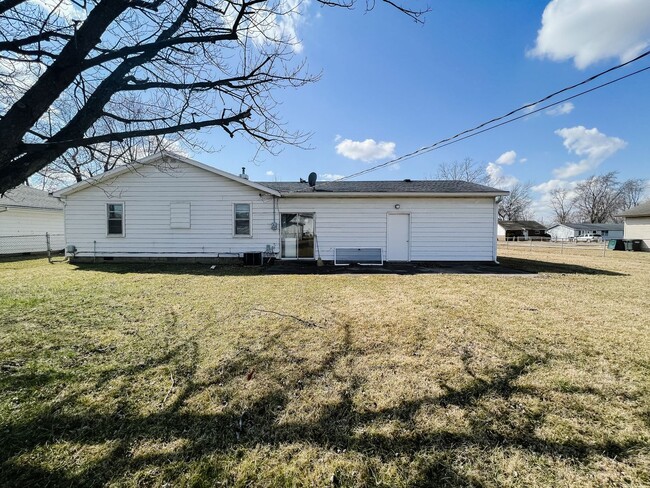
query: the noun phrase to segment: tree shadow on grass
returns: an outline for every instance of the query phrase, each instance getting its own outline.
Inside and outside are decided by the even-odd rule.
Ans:
[[[199,372],[199,343],[197,337],[184,341],[143,364],[121,366],[99,376],[94,388],[103,389],[109,379],[123,378],[124,387],[116,394],[120,401],[111,413],[103,413],[80,404],[79,395],[52,399],[49,407],[33,418],[3,421],[3,443],[0,449],[0,484],[8,486],[83,486],[122,483],[140,473],[151,473],[177,466],[169,475],[171,484],[178,483],[188,465],[197,465],[204,484],[211,485],[217,475],[223,483],[235,482],[233,473],[219,463],[232,454],[265,446],[271,449],[298,443],[337,453],[353,453],[366,459],[375,458],[388,463],[398,456],[407,457],[411,471],[408,484],[412,486],[484,486],[480,479],[462,472],[455,461],[458,454],[469,447],[484,451],[510,448],[580,463],[597,454],[621,459],[645,446],[632,442],[621,444],[606,438],[598,442],[576,440],[550,441],[539,436],[537,430],[545,417],[544,410],[528,413],[517,410],[513,395],[535,395],[532,389],[518,386],[518,380],[546,363],[546,358],[519,351],[517,358],[493,372],[474,372],[460,388],[441,383],[442,394],[402,400],[399,404],[384,408],[364,408],[355,403],[355,396],[366,387],[366,380],[354,370],[354,359],[363,352],[355,349],[348,326],[344,324],[337,333],[340,337],[316,363],[303,368],[299,375],[282,384],[282,373],[277,373],[278,384],[249,403],[239,404],[228,395],[243,384],[254,385],[254,376],[245,383],[247,372],[282,369],[268,367],[269,357],[246,348],[207,371]],[[168,401],[163,401],[157,411],[146,414],[136,412],[128,402],[128,385],[144,372],[166,364],[179,383]],[[104,455],[78,470],[66,468],[66,463],[50,466],[21,460],[20,455],[61,443],[88,446],[109,445]],[[286,409],[316,382],[333,380],[344,386],[332,394],[332,401],[318,408],[317,415],[307,418],[283,415]],[[417,417],[423,408],[441,415],[449,408],[461,409],[468,420],[468,427],[460,430],[450,428],[416,429]],[[218,389],[224,407],[204,414],[188,407],[198,396],[214,388]],[[144,442],[167,443],[180,439],[184,443],[172,452],[152,452],[134,455],[134,447]],[[349,472],[332,473],[331,485],[352,486],[356,481]],[[281,332],[267,336],[265,350],[272,350],[283,342]],[[496,416],[485,404],[495,399],[509,405]],[[402,428],[388,432],[380,427],[399,421]],[[279,363],[291,362],[287,348],[285,357],[273,359]]]
[[[452,262],[386,263],[381,266],[363,266],[359,265],[343,266],[328,264],[318,267],[316,262],[279,262],[273,265],[257,266],[246,266],[239,264],[216,264],[212,270],[210,263],[201,264],[195,263],[121,263],[117,262],[89,263],[75,263],[75,270],[120,274],[156,274],[179,275],[220,276],[299,275],[384,275],[454,274],[471,275],[507,275],[522,276],[543,273],[618,276],[628,276],[623,273],[573,264],[566,264],[542,261],[534,259],[526,259],[507,257],[499,257],[500,265],[493,263]]]
[[[155,274],[178,275],[217,276],[254,276],[263,273],[263,267],[253,266],[245,266],[241,264],[216,264],[214,269],[211,269],[212,263],[168,263],[164,262],[134,263],[115,262],[87,263],[73,263],[72,265],[76,271],[89,271],[101,273],[124,274]]]
[[[628,274],[597,268],[593,268],[575,264],[568,264],[542,261],[535,259],[527,259],[508,257],[499,257],[499,261],[503,266],[532,273],[576,274],[615,276],[630,276]]]

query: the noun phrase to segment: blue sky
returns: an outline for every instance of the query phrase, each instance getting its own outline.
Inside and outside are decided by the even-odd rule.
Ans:
[[[312,73],[322,72],[322,80],[309,86],[277,92],[279,111],[288,129],[311,132],[310,151],[287,146],[279,155],[256,154],[256,147],[243,139],[231,140],[217,130],[203,136],[218,152],[191,155],[196,159],[237,174],[243,165],[253,180],[297,180],[315,170],[321,180],[338,175],[348,175],[422,147],[574,83],[649,49],[650,43],[650,3],[646,0],[573,0],[529,1],[435,0],[422,26],[384,4],[367,13],[361,6],[352,11],[322,7],[314,3],[303,3],[294,30],[301,47],[296,58],[305,58]],[[571,189],[576,182],[598,172],[618,171],[621,178],[650,178],[650,140],[648,130],[650,71],[576,99],[555,113],[538,113],[506,126],[382,170],[365,175],[364,179],[434,178],[439,164],[469,157],[485,165],[502,188],[518,181],[533,183],[534,213],[541,218],[550,217],[545,203],[550,189],[561,185]],[[650,64],[649,60],[635,63],[607,80]]]

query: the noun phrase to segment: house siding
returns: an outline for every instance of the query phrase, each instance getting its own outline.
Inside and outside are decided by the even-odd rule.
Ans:
[[[277,198],[241,183],[190,165],[182,165],[173,171],[161,171],[152,166],[119,175],[116,179],[72,193],[65,198],[66,242],[77,247],[77,257],[106,256],[157,257],[211,256],[266,250],[267,246],[273,246],[276,252],[280,250],[280,230],[272,230],[272,222],[280,223],[280,212],[313,212],[318,246],[314,255],[333,262],[336,247],[379,247],[386,257],[387,215],[392,212],[410,214],[409,260],[414,261],[491,261],[496,259],[496,230],[495,203],[493,197],[470,197],[450,198],[428,197],[365,197],[361,198],[285,197]],[[233,207],[234,203],[250,203],[252,211],[252,237],[235,237],[233,233]],[[106,236],[106,206],[108,202],[124,203],[125,237]],[[191,228],[172,228],[170,224],[170,206],[172,202],[189,202],[191,209]]]
[[[280,198],[279,202],[280,212],[314,212],[316,233],[321,259],[334,261],[334,249],[338,247],[347,248],[380,247],[385,258],[387,249],[387,213],[410,213],[410,261],[491,261],[495,259],[496,222],[494,216],[494,198],[436,198],[408,197],[390,198],[378,197],[374,198]],[[396,204],[400,205],[399,211],[394,208]]]
[[[581,235],[589,234],[593,235],[595,233],[602,236],[603,240],[610,239],[616,239],[623,238],[624,234],[623,230],[607,230],[595,228],[591,230],[580,230],[569,227],[563,224],[559,224],[547,230],[547,232],[551,237],[552,240],[567,240],[572,239]]]
[[[62,210],[28,208],[8,207],[6,211],[0,212],[0,254],[9,254],[27,252],[42,252],[46,250],[45,234],[49,233],[52,237],[52,249],[63,249],[64,217]]]
[[[551,237],[552,240],[568,240],[575,237],[578,233],[573,229],[564,225],[560,224],[551,228],[546,231]]]
[[[271,229],[272,215],[272,196],[264,194],[253,188],[189,165],[181,165],[175,169],[162,171],[152,166],[140,168],[135,172],[120,175],[114,180],[81,190],[65,198],[66,242],[77,247],[77,256],[182,256],[193,255],[214,256],[227,253],[236,253],[265,250],[267,245],[274,245],[277,250],[278,232]],[[250,203],[252,208],[252,237],[233,237],[233,207],[234,203]],[[106,203],[124,203],[124,237],[106,236]],[[190,228],[171,228],[171,202],[190,202]]]
[[[625,217],[624,232],[625,239],[635,240],[639,239],[643,241],[642,248],[645,251],[650,251],[650,217]]]

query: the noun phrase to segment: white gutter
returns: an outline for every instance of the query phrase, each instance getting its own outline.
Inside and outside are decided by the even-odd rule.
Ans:
[[[352,198],[375,197],[384,197],[388,198],[399,197],[411,197],[424,198],[428,197],[445,198],[469,197],[480,198],[493,198],[499,196],[505,196],[509,194],[506,191],[490,192],[394,192],[318,192],[289,192],[280,194],[284,198],[299,198],[304,197],[329,198],[334,197],[339,198],[343,197]]]
[[[496,197],[493,203],[493,238],[494,236],[493,245],[493,259],[495,264],[500,264],[497,259],[498,245],[497,241],[498,239],[498,203]]]

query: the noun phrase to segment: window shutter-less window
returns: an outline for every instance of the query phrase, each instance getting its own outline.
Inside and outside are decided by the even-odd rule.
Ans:
[[[124,228],[123,224],[124,216],[124,205],[121,203],[107,203],[107,235],[112,236],[124,236]]]
[[[251,215],[251,211],[250,204],[246,203],[235,203],[234,206],[234,236],[251,236],[251,227],[250,223]]]
[[[171,202],[170,207],[170,227],[180,229],[187,229],[191,227],[191,207],[190,202]]]

